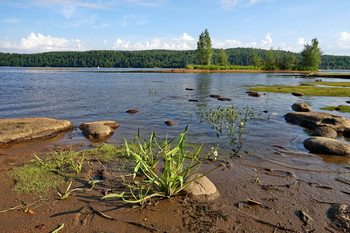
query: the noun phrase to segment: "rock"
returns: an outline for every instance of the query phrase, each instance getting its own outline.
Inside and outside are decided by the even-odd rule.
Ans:
[[[191,88],[186,88],[186,90],[187,90],[191,91],[195,89]]]
[[[82,123],[79,127],[80,130],[84,130],[85,127],[90,124],[100,124],[111,127],[113,129],[115,129],[119,127],[121,125],[118,122],[114,121],[92,121],[94,122],[90,122]]]
[[[327,214],[331,220],[334,226],[342,232],[350,232],[350,206],[345,204],[335,204],[331,206],[331,207],[327,212]]]
[[[350,128],[345,128],[343,134],[344,137],[350,137]]]
[[[260,93],[253,91],[249,91],[247,92],[249,96],[255,97],[259,97],[262,95]]]
[[[194,99],[190,99],[187,101],[192,102],[200,102],[198,100]]]
[[[298,102],[299,103],[295,103],[291,106],[292,110],[296,111],[297,112],[309,112],[313,109],[307,104]]]
[[[332,128],[338,132],[343,132],[345,128],[350,128],[350,120],[344,117],[328,113],[320,112],[289,112],[284,116],[286,120],[287,121],[293,123],[299,124],[310,129],[314,129],[320,126],[327,126]]]
[[[350,101],[346,101],[346,103],[350,104]]]
[[[315,79],[315,82],[322,82],[322,79]]]
[[[192,196],[197,199],[214,200],[218,198],[219,197],[219,193],[217,189],[213,183],[205,176],[202,176],[202,174],[194,174],[186,178],[185,183],[194,180],[188,185],[184,188],[184,192]],[[199,177],[201,178],[196,178]]]
[[[218,100],[223,101],[231,101],[231,99],[230,98],[220,97],[219,96]]]
[[[208,95],[212,98],[220,98],[221,96],[216,94],[215,94]]]
[[[138,110],[132,109],[125,111],[130,114],[134,114],[138,112]]]
[[[314,136],[318,136],[331,138],[335,138],[337,137],[337,133],[333,128],[325,126],[321,126],[316,128],[312,131],[311,135]]]
[[[306,139],[303,144],[306,149],[313,153],[326,154],[335,155],[350,156],[350,144],[336,140],[336,139],[327,138],[323,137],[311,137],[313,138]]]
[[[170,120],[170,121],[163,122],[168,126],[172,126],[174,123],[174,122]]]
[[[292,95],[301,97],[305,95],[302,93],[296,93],[294,92],[290,94],[292,94]]]
[[[107,138],[112,135],[114,131],[113,130],[111,127],[100,123],[92,123],[85,125],[85,127],[83,129],[83,135],[88,138],[91,139],[102,139]]]
[[[22,118],[18,119],[0,119],[0,144],[23,141],[38,138],[44,137],[51,136],[64,131],[72,130],[74,126],[70,121],[64,120],[60,120],[49,118]]]

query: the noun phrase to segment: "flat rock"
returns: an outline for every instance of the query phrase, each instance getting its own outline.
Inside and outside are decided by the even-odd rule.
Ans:
[[[112,135],[114,131],[113,130],[112,128],[106,125],[99,123],[94,123],[90,124],[87,124],[83,129],[83,135],[88,138],[91,139],[102,139],[107,138]]]
[[[350,156],[350,144],[336,140],[336,139],[327,138],[323,137],[311,137],[313,138],[306,139],[303,144],[306,149],[313,153],[324,154],[337,155],[346,156]]]
[[[190,182],[188,181],[194,180],[188,185],[184,188],[184,192],[192,196],[197,199],[213,200],[218,198],[219,197],[219,193],[216,187],[206,176],[202,176],[202,174],[193,174],[186,179],[185,182]],[[201,178],[196,178],[199,177]]]
[[[87,125],[94,124],[101,124],[107,126],[108,126],[113,129],[115,129],[119,127],[121,125],[118,122],[114,121],[109,121],[105,120],[103,121],[97,121],[82,123],[79,127],[80,130],[84,130],[84,129]]]
[[[312,131],[311,136],[318,136],[332,138],[336,138],[337,136],[337,130],[336,132],[333,128],[326,126],[321,126],[316,128]]]
[[[60,132],[67,131],[73,129],[74,125],[70,121],[64,120],[60,120],[49,118],[21,118],[19,119],[0,119],[0,144],[23,141],[38,138],[51,136],[56,134]]]
[[[338,132],[343,132],[345,128],[350,128],[350,120],[344,117],[328,113],[320,112],[289,112],[284,116],[286,120],[287,121],[293,123],[299,124],[310,129],[314,129],[320,126],[327,126],[332,128]]]
[[[295,103],[291,106],[292,110],[296,111],[297,112],[309,112],[313,109],[307,104],[298,102],[299,103]]]

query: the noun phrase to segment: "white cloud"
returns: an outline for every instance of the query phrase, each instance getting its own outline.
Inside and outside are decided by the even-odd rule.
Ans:
[[[35,33],[31,32],[27,37],[21,39],[19,43],[9,41],[9,40],[5,41],[0,44],[1,47],[7,49],[22,50],[26,51],[31,52],[35,51],[36,52],[55,51],[82,50],[84,49],[79,39],[71,39],[69,40],[64,38],[60,38],[49,36],[51,35],[45,36],[40,33]]]
[[[305,43],[305,38],[297,38],[297,44],[300,45],[304,45]]]
[[[247,7],[260,2],[270,1],[274,1],[272,0],[218,0],[218,4],[223,8],[228,9],[230,9],[237,6],[245,6]]]
[[[0,22],[4,23],[18,23],[21,21],[19,19],[15,18],[7,18],[9,19],[5,19]]]
[[[112,48],[118,50],[142,50],[157,49],[180,50],[187,50],[196,49],[196,43],[194,38],[188,34],[184,33],[178,37],[170,39],[161,39],[157,38],[149,41],[143,42],[133,42],[125,40],[124,40],[120,38],[116,39]]]
[[[271,46],[273,41],[271,35],[271,33],[267,33],[265,37],[265,40],[262,40],[262,45],[265,46]]]
[[[330,47],[341,50],[342,49],[350,49],[350,32],[346,32],[344,31],[342,32],[341,32],[332,36],[332,41],[333,43],[329,46],[327,47]]]

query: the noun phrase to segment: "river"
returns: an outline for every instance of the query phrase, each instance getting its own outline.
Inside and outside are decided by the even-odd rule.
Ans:
[[[292,74],[264,73],[151,73],[116,73],[117,69],[57,69],[13,68],[1,67],[0,72],[0,118],[47,117],[72,121],[77,127],[84,122],[99,120],[113,120],[122,124],[110,139],[108,143],[120,143],[125,138],[132,140],[140,129],[141,137],[147,137],[153,131],[163,139],[166,135],[170,138],[179,135],[188,124],[188,142],[203,143],[209,147],[218,145],[221,153],[230,154],[235,147],[225,135],[217,136],[216,131],[206,122],[200,122],[200,113],[210,108],[225,107],[231,105],[241,109],[245,107],[252,107],[258,117],[248,122],[243,135],[243,146],[240,152],[263,157],[287,167],[297,167],[301,169],[328,169],[326,164],[346,164],[350,162],[349,158],[334,156],[325,156],[310,154],[303,146],[303,141],[309,137],[309,131],[297,125],[287,123],[282,116],[291,111],[291,105],[296,102],[303,102],[311,105],[314,111],[321,111],[320,107],[343,104],[350,98],[309,96],[297,97],[289,94],[273,93],[265,93],[260,98],[247,96],[248,87],[244,85],[272,85],[276,84],[297,85],[301,82],[314,80],[309,78],[295,78]],[[88,147],[90,142],[81,135],[81,130],[67,134],[63,140],[68,143],[84,142]],[[209,97],[210,94],[218,94],[233,101],[222,101]],[[125,113],[130,109],[136,109],[140,112],[134,114]],[[174,121],[174,126],[167,126],[164,122],[169,120]],[[326,81],[345,81],[343,80],[322,78]],[[347,117],[345,113],[334,113]],[[190,88],[194,90],[185,90]]]

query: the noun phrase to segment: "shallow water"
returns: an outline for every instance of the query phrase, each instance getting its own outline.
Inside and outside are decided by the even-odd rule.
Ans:
[[[282,166],[319,171],[327,170],[330,163],[342,164],[350,162],[349,158],[339,157],[319,156],[308,153],[301,144],[308,136],[308,131],[297,125],[290,124],[285,121],[283,115],[292,110],[290,106],[296,102],[303,102],[311,105],[315,111],[324,106],[344,104],[350,98],[336,97],[316,97],[310,96],[296,97],[289,94],[273,93],[267,93],[258,98],[247,95],[248,88],[243,85],[255,85],[259,84],[270,85],[278,84],[297,85],[301,82],[314,80],[305,78],[296,78],[292,75],[277,74],[203,73],[107,73],[102,71],[113,71],[117,69],[100,69],[54,70],[23,68],[0,68],[0,118],[45,117],[70,120],[77,126],[84,122],[99,120],[117,120],[121,125],[110,139],[110,143],[122,142],[124,138],[133,139],[139,128],[142,136],[146,137],[154,130],[159,137],[173,137],[181,133],[188,124],[188,141],[195,143],[205,143],[208,147],[218,144],[223,153],[231,153],[235,145],[230,145],[230,139],[223,137],[218,138],[209,124],[200,122],[200,112],[213,107],[233,105],[239,108],[248,107],[253,107],[256,113],[261,115],[258,120],[249,122],[243,137],[243,151],[262,157]],[[62,140],[68,143],[84,142],[89,144],[79,131],[73,131]],[[218,94],[233,100],[225,102],[209,97],[210,94]],[[169,127],[163,123],[169,119],[176,123]],[[125,113],[130,109],[136,109],[140,112],[134,114]],[[343,80],[322,78],[326,81],[345,81]],[[348,118],[349,114],[335,113]],[[199,101],[190,103],[189,99],[194,99]],[[194,88],[191,91],[185,88]],[[283,147],[279,149],[276,145]]]

